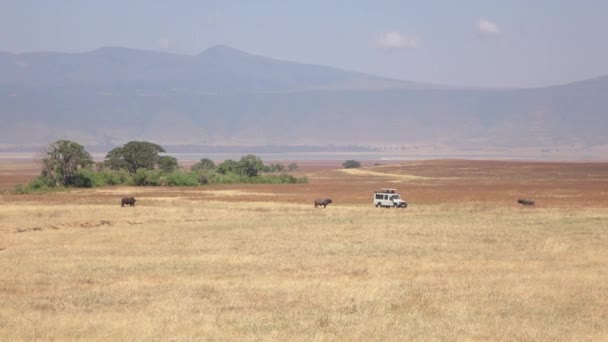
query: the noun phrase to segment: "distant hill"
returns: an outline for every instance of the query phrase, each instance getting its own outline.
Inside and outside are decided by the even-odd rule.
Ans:
[[[219,93],[245,91],[297,91],[315,89],[359,89],[382,88],[421,88],[425,85],[389,79],[327,67],[282,61],[259,56],[240,51],[230,47],[219,45],[210,48],[195,56],[112,47],[101,48],[91,52],[74,54],[41,52],[18,54],[0,53],[0,85],[43,86],[78,86],[133,87],[187,88],[197,92]]]
[[[90,52],[73,54],[44,52],[19,54],[0,53],[0,145],[28,145],[45,144],[56,138],[70,138],[86,144],[115,144],[134,139],[147,139],[164,144],[247,145],[374,145],[389,144],[405,146],[413,144],[440,145],[482,149],[491,146],[514,147],[537,147],[561,145],[585,146],[607,144],[608,110],[608,77],[550,87],[529,89],[478,89],[437,86],[390,79],[328,67],[282,61],[254,55],[224,46],[215,46],[195,56],[117,48],[103,48]]]

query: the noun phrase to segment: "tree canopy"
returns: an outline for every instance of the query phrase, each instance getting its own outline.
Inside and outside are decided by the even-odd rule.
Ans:
[[[258,157],[254,155],[250,154],[249,155],[243,156],[238,163],[237,172],[248,177],[253,177],[258,176],[261,171],[263,171],[264,167],[263,161]]]
[[[43,178],[49,180],[54,185],[62,185],[67,186],[71,185],[75,174],[78,169],[86,167],[93,164],[91,155],[85,150],[83,146],[75,142],[68,140],[58,140],[49,145],[42,160],[43,169],[42,174]]]
[[[228,159],[218,165],[216,169],[217,172],[221,174],[234,173],[238,172],[239,163],[231,159]]]
[[[122,169],[126,169],[133,175],[139,168],[144,169],[153,170],[159,163],[160,158],[159,153],[167,152],[159,145],[144,141],[131,141],[123,146],[112,149],[106,156],[106,165],[110,168],[115,170]]]
[[[203,158],[197,163],[193,165],[191,169],[194,171],[201,170],[211,170],[215,169],[216,165],[215,164],[212,160],[207,158]]]
[[[178,163],[176,158],[171,156],[160,156],[158,160],[159,169],[164,172],[169,173],[170,173],[178,169]]]

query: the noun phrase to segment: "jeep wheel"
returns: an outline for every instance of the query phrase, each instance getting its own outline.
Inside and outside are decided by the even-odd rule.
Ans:
[[[379,201],[376,205],[377,208],[380,208],[381,206],[380,202]]]

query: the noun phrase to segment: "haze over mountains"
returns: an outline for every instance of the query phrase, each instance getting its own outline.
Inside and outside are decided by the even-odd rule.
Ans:
[[[588,146],[608,144],[608,77],[543,88],[525,89],[492,89],[438,86],[390,79],[328,67],[282,61],[250,54],[225,46],[215,46],[195,56],[117,48],[104,48],[84,53],[0,53],[0,145],[43,145],[57,138],[69,138],[88,145],[117,144],[136,139],[146,139],[163,144],[222,145],[436,145],[481,149],[491,146],[505,147]]]

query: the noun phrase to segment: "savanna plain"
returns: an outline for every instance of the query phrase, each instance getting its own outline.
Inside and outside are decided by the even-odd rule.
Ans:
[[[549,163],[448,160],[401,162],[343,170],[338,162],[301,162],[297,176],[308,176],[308,184],[272,185],[219,185],[185,188],[111,187],[40,194],[17,195],[10,192],[14,184],[34,177],[38,171],[29,161],[0,161],[0,341],[37,340],[230,340],[433,341],[437,340],[550,341],[607,341],[608,333],[608,163]],[[384,187],[396,188],[409,203],[408,209],[382,209],[372,206],[372,191]],[[524,208],[515,202],[519,197],[534,198],[537,206]],[[120,197],[136,196],[136,207],[120,207]],[[328,197],[334,200],[327,208],[314,208],[313,200]]]

